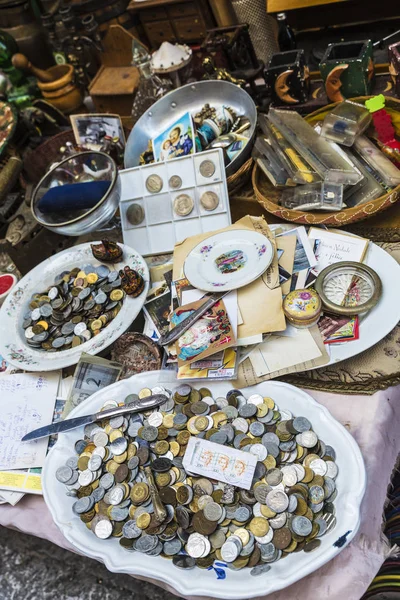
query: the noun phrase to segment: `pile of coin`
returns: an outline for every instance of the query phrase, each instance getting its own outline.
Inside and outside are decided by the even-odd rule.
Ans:
[[[254,394],[246,399],[240,390],[231,390],[226,396],[213,398],[210,390],[203,388],[197,390],[184,383],[172,393],[161,386],[151,389],[146,388],[125,398],[125,404],[155,394],[166,394],[166,401],[157,410],[128,417],[120,416],[85,427],[85,437],[75,443],[76,453],[56,473],[57,479],[67,486],[67,494],[77,497],[72,510],[98,538],[116,537],[123,548],[153,556],[172,557],[174,566],[185,569],[196,567],[209,568],[217,558],[235,570],[250,566],[252,575],[259,575],[269,570],[271,563],[294,552],[315,550],[321,543],[320,538],[336,524],[334,501],[337,494],[335,480],[338,473],[334,449],[319,439],[308,419],[279,408],[272,398]],[[250,491],[232,485],[186,473],[182,461],[191,435],[251,453],[258,458]],[[119,406],[118,400],[108,400],[103,410]]]
[[[64,271],[55,277],[54,285],[41,292],[32,295],[29,305],[29,311],[24,316],[22,324],[27,344],[33,347],[50,352],[65,350],[78,346],[89,340],[103,329],[116,317],[122,306],[125,293],[121,288],[121,280],[118,271],[111,271],[108,266],[102,265],[98,267],[88,264],[82,268],[76,267],[69,271]]]

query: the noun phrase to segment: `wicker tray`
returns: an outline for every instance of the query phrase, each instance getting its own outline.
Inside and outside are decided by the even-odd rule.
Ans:
[[[253,159],[249,158],[238,170],[227,178],[227,183],[229,195],[235,193],[243,186],[247,183],[250,178],[253,164]]]
[[[257,200],[267,212],[271,213],[284,220],[308,225],[317,224],[336,227],[364,220],[388,208],[400,199],[400,184],[390,192],[376,199],[354,207],[344,209],[338,212],[306,212],[287,209],[279,205],[281,190],[275,188],[256,164],[252,173],[252,183]],[[396,133],[400,135],[400,100],[386,97],[386,108],[392,117]],[[312,113],[305,118],[311,125],[324,118],[327,113],[335,107],[337,103],[324,107]],[[351,99],[356,102],[364,103],[369,96]]]

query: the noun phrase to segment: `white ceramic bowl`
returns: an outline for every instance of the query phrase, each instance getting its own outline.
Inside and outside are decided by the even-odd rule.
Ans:
[[[123,250],[123,256],[121,262],[114,264],[100,262],[94,259],[89,242],[60,252],[39,264],[20,280],[6,299],[0,310],[0,353],[7,362],[20,369],[31,371],[46,371],[64,368],[77,363],[82,353],[97,354],[106,348],[120,337],[136,318],[142,307],[147,294],[149,283],[149,274],[147,265],[143,258],[134,250],[128,246],[120,244]],[[67,269],[88,264],[99,266],[106,263],[111,270],[118,270],[127,265],[136,270],[142,275],[145,281],[145,289],[139,297],[135,298],[126,295],[120,311],[114,320],[97,335],[79,346],[67,350],[56,352],[49,352],[31,347],[27,344],[22,326],[23,317],[29,310],[29,302],[33,293],[41,291],[54,283],[55,276]]]
[[[360,522],[360,505],[365,491],[366,477],[363,459],[357,443],[344,427],[333,418],[326,408],[320,405],[304,392],[290,385],[279,382],[270,381],[244,390],[245,397],[255,392],[272,397],[281,409],[290,409],[294,414],[307,417],[320,438],[335,449],[339,471],[336,481],[338,493],[335,503],[337,526],[322,538],[320,547],[312,553],[294,553],[284,559],[271,564],[271,571],[257,578],[250,575],[250,569],[235,571],[226,569],[226,579],[217,579],[215,571],[197,568],[188,571],[177,569],[172,562],[161,557],[150,557],[138,552],[128,552],[120,546],[117,539],[100,540],[88,529],[72,511],[73,498],[65,495],[65,486],[57,481],[55,472],[74,452],[74,443],[83,436],[83,427],[59,435],[58,441],[48,454],[42,476],[44,498],[55,522],[69,542],[73,544],[79,552],[104,563],[110,571],[135,575],[168,584],[180,596],[203,596],[234,600],[263,596],[286,587],[311,573],[336,556],[355,536]],[[116,383],[96,393],[71,412],[70,418],[96,412],[108,398],[123,400],[129,393],[137,393],[141,388],[162,385],[172,390],[177,384],[174,374],[163,371],[155,371],[148,373],[142,373]],[[207,383],[214,397],[225,394],[233,386],[224,382]],[[333,544],[347,532],[346,543],[340,549]]]

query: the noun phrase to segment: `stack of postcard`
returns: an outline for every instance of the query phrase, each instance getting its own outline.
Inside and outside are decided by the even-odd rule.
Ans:
[[[299,227],[291,229],[275,226],[272,230],[263,218],[247,216],[224,230],[247,229],[260,232],[270,240],[274,249],[274,259],[265,274],[250,285],[229,293],[171,346],[166,349],[163,367],[177,370],[178,379],[236,379],[238,386],[250,385],[286,374],[324,366],[330,362],[330,344],[346,343],[359,338],[360,319],[323,315],[318,324],[308,329],[297,329],[287,324],[282,309],[283,298],[291,291],[312,286],[321,270],[327,265],[344,260],[363,261],[368,245],[368,240],[319,229]],[[204,292],[193,288],[183,274],[183,266],[186,258],[194,247],[208,237],[209,233],[190,237],[175,246],[171,268],[165,265],[160,277],[150,290],[145,305],[146,322],[144,332],[155,340],[178,324],[204,301]]]

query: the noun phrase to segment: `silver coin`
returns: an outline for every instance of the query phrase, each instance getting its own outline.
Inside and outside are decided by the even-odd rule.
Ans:
[[[207,541],[208,541],[206,537],[202,535],[197,533],[192,533],[194,534],[190,534],[186,546],[186,550],[189,555],[193,558],[198,558],[202,557],[204,553],[207,549]]]
[[[308,536],[312,530],[312,523],[307,517],[301,516],[294,516],[291,522],[291,527],[294,533],[297,535],[304,537]]]
[[[82,322],[75,324],[74,330],[73,330],[75,335],[80,336],[87,328],[87,327],[86,323]]]
[[[97,471],[102,465],[102,460],[101,456],[92,454],[92,455],[89,460],[88,465],[88,469],[92,471]]]
[[[58,468],[56,472],[56,477],[58,481],[65,484],[73,475],[73,471],[71,467],[70,467],[66,465]]]
[[[239,551],[236,545],[230,541],[229,542],[230,537],[223,545],[220,550],[222,560],[223,560],[228,563],[235,561],[238,557],[239,555]]]
[[[172,556],[178,554],[182,548],[182,542],[178,539],[180,538],[174,538],[173,540],[167,541],[164,543],[163,548],[163,552],[168,556]]]
[[[114,455],[118,456],[123,454],[126,450],[128,445],[128,440],[124,437],[119,437],[114,440],[110,445],[111,451],[112,451]]]
[[[162,179],[159,175],[153,174],[147,178],[145,183],[146,187],[147,190],[151,193],[156,193],[160,192],[163,187],[163,181]]]
[[[108,441],[108,436],[103,430],[100,431],[94,435],[93,439],[93,443],[97,446],[101,446],[105,447],[107,445]]]
[[[73,506],[73,511],[77,514],[82,514],[91,510],[95,503],[93,498],[89,496],[85,497],[83,497],[76,501]]]
[[[59,293],[57,287],[52,287],[47,294],[50,299],[51,300],[52,300],[56,299]]]
[[[60,348],[65,345],[65,338],[61,336],[52,341],[52,347],[57,349]]]
[[[104,292],[100,292],[94,299],[96,304],[99,305],[104,304],[107,300],[108,299],[106,294]]]
[[[195,568],[196,564],[195,560],[192,557],[184,555],[173,556],[173,564],[178,568],[186,570],[186,569],[190,570]]]
[[[157,536],[153,535],[141,535],[143,536],[136,540],[135,545],[135,549],[141,552],[146,553],[151,551],[155,549],[159,542]]]
[[[134,204],[130,204],[126,212],[126,217],[129,223],[133,225],[138,225],[142,223],[145,217],[144,209],[141,205],[137,203],[132,203]]]
[[[187,194],[180,194],[174,199],[173,204],[173,208],[175,213],[180,216],[186,216],[190,214],[193,210],[194,206],[194,202],[192,198]]]
[[[46,317],[48,317],[52,315],[53,311],[53,309],[50,304],[45,304],[40,307],[40,312],[41,316]]]
[[[309,488],[309,497],[311,501],[312,504],[319,504],[324,501],[325,495],[324,490],[321,486],[315,485],[314,485]]]
[[[312,448],[317,444],[318,440],[318,438],[316,434],[312,431],[306,431],[300,434],[299,433],[301,441],[300,444],[301,445],[307,448]]]
[[[124,524],[122,531],[123,536],[128,539],[136,539],[140,537],[142,533],[142,530],[137,527],[135,520],[130,520],[125,523]]]
[[[202,176],[208,178],[213,176],[215,172],[215,165],[213,161],[208,159],[203,161],[202,161],[199,167],[199,170]]]
[[[157,427],[149,426],[145,427],[144,427],[142,432],[141,433],[141,437],[146,441],[151,442],[156,440],[158,436],[158,431]]]
[[[169,182],[169,186],[173,189],[177,189],[181,188],[182,184],[182,180],[180,176],[176,175],[174,175],[170,177]]]
[[[212,211],[216,209],[218,207],[219,203],[219,197],[216,192],[210,191],[206,191],[208,192],[203,193],[200,198],[200,202],[203,208],[208,211]]]
[[[264,574],[268,572],[271,568],[268,564],[261,564],[257,565],[250,570],[250,575],[255,576],[259,576]]]
[[[311,424],[309,420],[307,418],[299,416],[300,417],[296,417],[293,421],[293,428],[299,433],[305,432],[306,431],[311,430]]]
[[[94,532],[97,537],[101,539],[106,539],[111,536],[113,529],[113,527],[112,522],[105,518],[101,518],[96,524],[94,528]]]
[[[40,309],[38,308],[37,308],[32,311],[31,316],[32,320],[34,320],[35,321],[40,319],[41,315]]]
[[[288,507],[289,502],[288,497],[285,492],[278,489],[276,489],[269,492],[266,498],[266,503],[269,508],[275,512],[280,513],[286,511]]]
[[[118,505],[123,500],[124,494],[124,488],[117,485],[113,488],[108,491],[105,497],[107,502],[108,503],[114,506]]]
[[[217,521],[218,522],[220,518],[221,518],[223,513],[222,508],[220,505],[213,501],[207,503],[203,510],[203,513],[206,519],[213,522]]]
[[[334,479],[337,477],[338,473],[338,468],[336,463],[332,461],[326,461],[326,463],[325,463],[327,468],[326,472],[326,476],[332,478],[330,479]]]
[[[311,461],[309,465],[312,470],[313,470],[315,474],[323,476],[327,473],[327,462],[321,459],[315,459]]]
[[[107,490],[111,488],[114,484],[114,475],[110,473],[106,473],[101,477],[100,482],[100,484],[103,488]]]
[[[32,329],[32,327],[28,327],[25,331],[25,337],[28,339],[32,339],[35,335]]]
[[[91,471],[89,469],[85,469],[87,470],[82,471],[79,475],[78,481],[81,486],[87,486],[91,484],[94,480],[95,478],[95,474]]]

